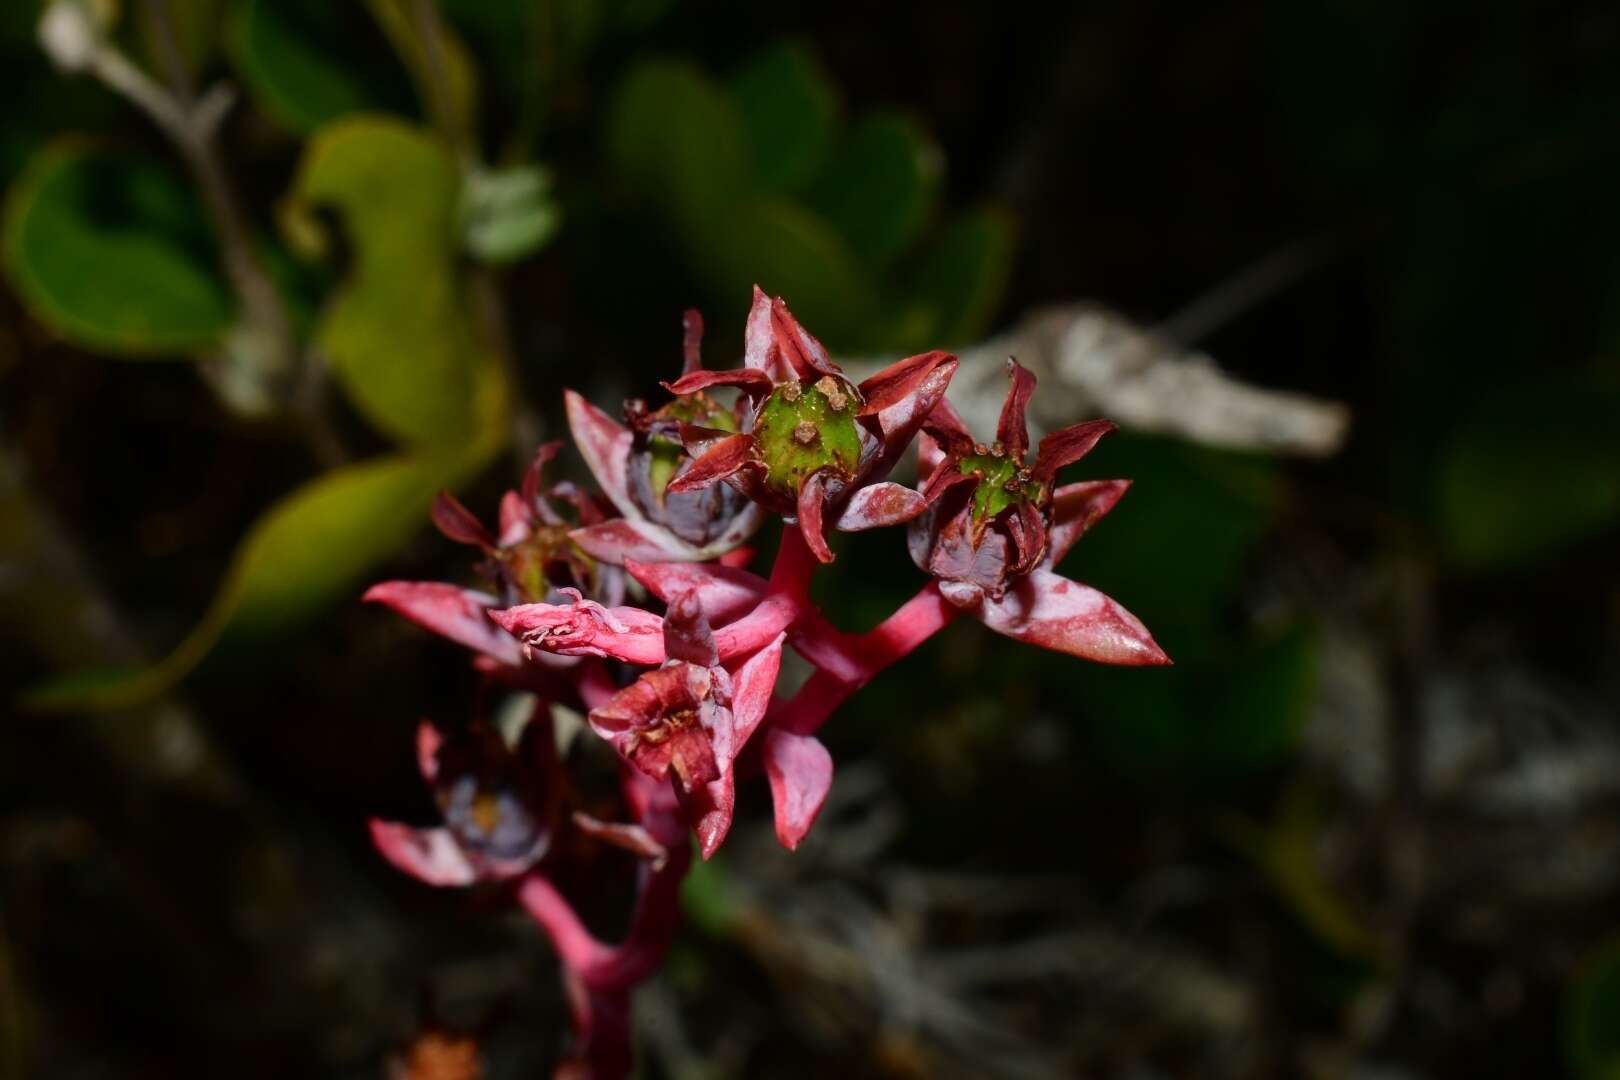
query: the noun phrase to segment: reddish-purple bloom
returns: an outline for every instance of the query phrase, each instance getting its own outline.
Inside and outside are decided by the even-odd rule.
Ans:
[[[691,371],[669,387],[675,394],[689,394],[719,385],[736,386],[754,406],[736,432],[694,423],[681,428],[682,441],[697,460],[669,483],[669,492],[701,492],[722,481],[760,505],[797,523],[813,553],[824,563],[834,558],[824,536],[828,527],[851,531],[902,523],[922,512],[925,504],[916,491],[883,481],[943,393],[958,364],[955,358],[939,351],[904,359],[855,387],[818,342],[795,320],[781,299],[771,300],[758,288],[747,326],[745,367],[728,371]]]
[[[496,670],[508,673],[509,681],[522,682],[523,649],[516,640],[489,620],[490,610],[582,592],[616,603],[623,593],[623,571],[590,557],[569,535],[578,522],[600,523],[604,514],[592,497],[567,481],[542,489],[542,471],[562,445],[553,441],[540,447],[518,490],[505,493],[500,506],[499,534],[493,534],[449,492],[441,492],[432,509],[432,521],[447,538],[479,548],[485,556],[479,567],[492,592],[435,582],[389,581],[371,587],[362,599],[382,603],[414,622],[478,653]],[[573,510],[573,521],[558,510],[559,501]]]
[[[592,710],[589,722],[596,733],[611,743],[624,759],[650,777],[661,780],[673,774],[693,825],[697,827],[705,856],[710,855],[730,826],[734,760],[765,716],[778,673],[785,634],[782,630],[731,670],[722,665],[722,654],[694,591],[675,598],[663,622],[664,663]]]
[[[1054,567],[1081,534],[1115,505],[1129,482],[1103,481],[1055,487],[1056,471],[1086,455],[1115,426],[1103,419],[1074,425],[1042,438],[1033,463],[1027,460],[1029,445],[1024,413],[1036,383],[1033,374],[1009,359],[1010,386],[993,444],[976,443],[947,402],[936,408],[924,427],[935,443],[922,449],[923,492],[930,510],[911,524],[909,539],[913,560],[936,578],[941,594],[998,632],[1032,644],[1107,663],[1134,665],[1164,664],[1170,662],[1140,621],[1103,593],[1055,574]]]
[[[755,290],[742,369],[710,372],[700,366],[701,319],[687,314],[685,374],[666,386],[675,397],[656,409],[632,400],[621,425],[570,391],[566,404],[576,444],[622,518],[606,519],[595,498],[565,483],[541,492],[540,470],[557,446],[543,446],[520,489],[503,499],[499,531],[492,533],[447,493],[434,505],[433,520],[446,535],[484,551],[485,591],[438,583],[388,582],[366,594],[473,650],[485,674],[584,707],[592,731],[616,750],[628,820],[603,822],[572,802],[578,792],[556,751],[547,706],[540,705],[516,748],[479,723],[448,739],[425,723],[419,733],[419,767],[437,798],[444,823],[431,829],[374,821],[375,843],[395,865],[437,886],[502,881],[550,936],[562,960],[577,1040],[559,1075],[623,1076],[629,1070],[628,991],[658,964],[675,925],[679,882],[690,861],[689,826],[706,858],[723,842],[733,821],[739,762],[766,774],[775,804],[777,836],[790,849],[803,840],[827,798],[835,769],[817,730],[849,696],[963,612],[1009,637],[1101,662],[1150,665],[1169,661],[1140,622],[1104,594],[1058,575],[1054,569],[1081,534],[1115,505],[1129,485],[1116,479],[1056,486],[1057,471],[1084,456],[1113,425],[1099,419],[1043,438],[1032,459],[1023,417],[1035,379],[1015,363],[994,443],[975,442],[943,396],[958,361],[939,351],[903,359],[856,387],[778,300]],[[831,555],[824,531],[907,523],[911,555],[930,577],[913,598],[864,633],[847,633],[829,624],[810,599],[810,577]],[[610,947],[591,935],[555,882],[581,870],[579,853],[601,843],[636,854],[637,905],[625,943]],[[769,580],[746,572],[746,541],[770,511],[787,519]],[[809,663],[811,674],[789,697],[772,699],[785,645]],[[921,430],[919,491],[883,480]],[[623,602],[626,574],[664,603],[665,614]],[[740,392],[732,408],[710,394],[719,386]]]
[[[681,437],[682,428],[696,427],[730,433],[740,429],[742,401],[736,410],[728,409],[698,386],[655,410],[638,398],[625,405],[626,424],[621,424],[571,390],[565,392],[567,414],[574,439],[595,477],[623,517],[581,527],[572,534],[582,549],[598,558],[617,564],[625,559],[703,561],[736,549],[755,533],[766,518],[764,510],[728,487],[689,491],[670,486],[672,481],[690,471],[693,458]],[[701,371],[700,350],[703,322],[696,310],[685,313],[685,378]]]

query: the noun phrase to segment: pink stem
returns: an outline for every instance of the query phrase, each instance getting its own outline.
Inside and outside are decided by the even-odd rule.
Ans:
[[[911,652],[955,618],[959,610],[945,599],[932,581],[874,629],[863,635],[843,635],[813,612],[798,623],[794,646],[819,668],[788,703],[783,706],[774,721],[779,728],[801,735],[813,734],[839,705],[883,670]]]
[[[678,920],[678,890],[690,864],[689,849],[672,852],[668,862],[657,872],[643,866],[636,909],[626,939],[615,947],[602,942],[586,928],[571,904],[549,880],[538,874],[529,874],[519,887],[518,900],[549,935],[564,965],[587,987],[603,990],[622,989],[642,980],[658,966],[669,944]]]

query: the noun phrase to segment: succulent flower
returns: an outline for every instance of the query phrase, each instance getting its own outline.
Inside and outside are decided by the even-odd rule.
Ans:
[[[729,671],[722,663],[722,654],[694,591],[675,597],[662,623],[664,663],[590,711],[589,722],[595,732],[613,745],[622,758],[653,779],[673,777],[707,857],[729,828],[736,757],[765,716],[778,673],[785,634],[781,631]]]
[[[604,512],[590,496],[567,481],[542,489],[543,470],[562,445],[553,441],[539,448],[517,491],[507,491],[501,502],[498,534],[493,534],[449,492],[440,492],[432,508],[432,522],[449,539],[479,548],[486,556],[479,566],[492,591],[468,589],[447,583],[392,581],[372,586],[362,599],[383,604],[414,622],[473,650],[500,670],[522,669],[525,654],[518,642],[489,620],[488,611],[518,604],[559,598],[568,593],[590,595],[615,603],[623,596],[623,571],[589,556],[570,536],[577,523],[599,524]],[[574,520],[569,520],[558,508],[559,501],[572,508]]]
[[[691,370],[668,388],[677,395],[700,393],[714,386],[736,386],[752,405],[736,430],[693,423],[681,427],[681,442],[697,459],[670,480],[667,490],[674,493],[700,492],[722,481],[760,505],[798,524],[811,551],[824,563],[834,558],[824,536],[827,525],[849,531],[902,523],[922,512],[925,504],[918,492],[883,480],[945,390],[958,362],[943,351],[905,358],[856,387],[832,361],[823,346],[795,320],[781,299],[770,300],[758,287],[746,331],[745,367],[724,371]]]
[[[372,839],[379,850],[394,866],[430,884],[445,886],[514,878],[525,873],[547,853],[552,832],[548,818],[552,812],[532,758],[535,748],[526,736],[514,753],[495,730],[482,723],[472,724],[466,731],[447,738],[425,720],[417,727],[417,768],[433,792],[444,822],[440,827],[420,828],[374,819],[371,824]]]
[[[1114,425],[1102,419],[1081,423],[1043,437],[1031,462],[1025,412],[1036,378],[1014,360],[1008,360],[1010,385],[992,445],[975,441],[947,402],[936,408],[924,426],[926,435],[921,451],[922,491],[930,509],[911,524],[908,540],[914,562],[935,577],[942,596],[959,607],[970,610],[990,628],[1020,640],[1101,662],[1132,665],[1170,662],[1140,621],[1103,593],[1057,575],[1054,568],[1081,534],[1115,505],[1128,487],[1128,481],[1098,481],[1055,487],[1057,470],[1084,457]]]
[[[625,559],[701,561],[718,557],[743,545],[766,519],[764,510],[733,489],[718,487],[694,491],[671,490],[671,481],[691,469],[692,456],[680,437],[684,427],[731,433],[738,431],[742,420],[739,410],[729,409],[699,386],[654,410],[641,398],[626,403],[622,425],[571,390],[565,392],[566,409],[574,439],[598,483],[623,517],[583,526],[572,535],[581,548],[597,558],[617,564]],[[684,377],[701,371],[702,317],[695,311],[687,311],[684,317]]]

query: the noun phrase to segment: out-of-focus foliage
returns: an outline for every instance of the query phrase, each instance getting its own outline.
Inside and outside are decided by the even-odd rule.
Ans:
[[[935,225],[943,170],[942,152],[923,128],[905,113],[879,108],[842,123],[839,95],[811,53],[800,45],[784,42],[745,62],[726,85],[688,61],[652,59],[633,67],[619,85],[610,108],[606,141],[613,162],[636,203],[656,213],[716,300],[745,292],[756,281],[771,292],[794,297],[795,308],[835,346],[846,349],[901,352],[963,344],[984,332],[1010,272],[1013,233],[1008,218],[989,209],[965,212]]]
[[[38,318],[68,340],[111,355],[166,358],[215,346],[231,324],[233,301],[212,260],[208,222],[192,189],[174,171],[150,159],[99,149],[80,140],[66,140],[39,152],[8,193],[5,227],[5,263],[12,281]]]
[[[480,350],[456,268],[458,174],[449,150],[429,133],[392,118],[359,117],[338,121],[319,130],[309,141],[281,215],[285,234],[299,251],[314,258],[330,252],[332,244],[313,213],[317,207],[337,214],[350,250],[347,277],[328,298],[313,339],[362,414],[387,436],[407,442],[448,443],[471,435],[477,417],[472,414],[473,375],[471,360]]]
[[[1580,977],[1573,987],[1565,1005],[1564,1034],[1567,1055],[1576,1080],[1611,1080],[1620,1075],[1620,939],[1610,939],[1602,944],[1587,958]]]

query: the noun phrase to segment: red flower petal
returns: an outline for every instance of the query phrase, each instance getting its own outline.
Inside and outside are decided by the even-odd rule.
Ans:
[[[429,721],[423,720],[418,724],[416,736],[416,755],[419,772],[424,780],[430,787],[437,782],[438,770],[438,753],[443,740],[439,732]]]
[[[775,381],[786,381],[795,375],[780,351],[776,337],[771,299],[755,284],[751,309],[745,326],[745,366],[763,372]]]
[[[1010,357],[1007,362],[1010,384],[998,422],[996,438],[1014,459],[1021,459],[1028,449],[1028,435],[1025,417],[1028,402],[1035,388],[1036,380],[1034,375]]]
[[[732,705],[734,724],[734,742],[731,750],[732,756],[738,754],[761,722],[769,706],[780,669],[785,632],[741,665],[733,676]]]
[[[1117,429],[1111,421],[1099,419],[1076,424],[1045,436],[1040,443],[1036,461],[1032,471],[1035,479],[1041,483],[1050,483],[1059,469],[1080,459],[1090,452],[1103,436]]]
[[[832,363],[826,350],[817,339],[807,332],[792,315],[783,299],[777,298],[772,301],[772,323],[779,351],[798,378],[812,380],[823,375],[842,377],[842,370]]]
[[[652,861],[655,869],[660,868],[668,857],[668,848],[656,839],[646,828],[638,824],[611,822],[604,822],[582,811],[575,810],[572,815],[572,823],[582,832],[598,840]]]
[[[479,879],[479,872],[447,828],[420,829],[398,823],[371,818],[369,825],[371,838],[379,853],[398,869],[428,884],[436,886],[467,886]]]
[[[571,531],[569,537],[591,557],[615,565],[621,565],[629,560],[655,561],[672,559],[687,560],[701,557],[698,550],[663,527],[648,521],[619,518]]]
[[[935,439],[946,455],[959,458],[973,454],[975,442],[964,421],[947,399],[942,397],[922,424],[923,430]]]
[[[836,528],[843,531],[857,531],[900,524],[911,520],[927,509],[928,503],[921,493],[892,481],[868,485],[855,491],[835,521]]]
[[[799,735],[773,728],[766,732],[764,747],[764,762],[774,801],[777,837],[784,847],[793,850],[808,832],[824,803],[832,782],[833,766],[831,755],[815,736]]]
[[[734,820],[735,804],[735,777],[732,769],[723,770],[719,779],[705,784],[682,796],[682,808],[689,823],[697,835],[702,858],[707,860],[718,850],[728,834]]]
[[[763,599],[768,586],[767,580],[746,571],[723,566],[692,563],[654,563],[626,560],[625,570],[655,596],[666,603],[683,592],[696,591],[704,609],[716,623],[723,626],[747,614]]]
[[[692,370],[673,382],[666,382],[662,384],[669,392],[678,396],[690,394],[715,386],[737,386],[751,397],[758,398],[769,394],[774,385],[771,377],[758,369],[746,368],[713,371],[707,370]]]
[[[956,358],[947,352],[937,350],[900,360],[860,383],[858,388],[866,402],[858,415],[865,416],[878,415],[912,396],[938,368],[948,364],[954,372]],[[931,404],[924,414],[933,409]]]
[[[701,346],[704,330],[704,323],[701,313],[696,309],[688,309],[683,314],[682,324],[683,330],[683,375],[702,369]]]
[[[984,599],[977,616],[991,629],[1020,641],[1098,662],[1134,666],[1170,664],[1170,660],[1138,619],[1101,592],[1039,567],[1014,585],[1001,600]]]
[[[669,482],[665,491],[675,493],[698,490],[730,477],[745,469],[763,470],[764,464],[759,458],[753,436],[748,434],[736,434],[721,440],[695,460],[687,470]]]
[[[560,440],[553,440],[538,446],[536,453],[525,473],[520,487],[521,497],[525,506],[531,508],[535,506],[540,495],[540,483],[545,466],[560,452],[562,444]]]
[[[498,601],[491,596],[445,583],[390,581],[372,586],[363,596],[363,601],[380,603],[415,623],[448,639],[487,656],[504,665],[515,667],[523,665],[524,659],[521,645],[491,620],[488,611]]]
[[[1055,489],[1051,508],[1051,524],[1048,531],[1048,547],[1042,565],[1049,569],[1056,567],[1080,537],[1097,521],[1110,512],[1130,486],[1130,480],[1102,480],[1079,482]]]
[[[575,599],[569,604],[527,604],[490,612],[490,617],[509,633],[523,641],[529,648],[565,656],[604,656],[639,664],[658,664],[664,661],[663,620],[651,613],[635,607],[607,608],[579,596],[576,590],[568,589]]]
[[[526,502],[519,492],[508,490],[502,497],[499,513],[499,534],[498,539],[501,546],[508,546],[519,543],[531,534],[533,518],[533,502]]]
[[[1008,525],[1014,548],[1014,557],[1008,567],[1008,573],[1015,575],[1024,574],[1034,568],[1044,552],[1046,541],[1046,528],[1040,512],[1031,502],[1019,502],[1015,513],[1008,518]]]
[[[679,660],[705,667],[715,667],[719,659],[712,632],[696,591],[687,591],[677,596],[670,604],[663,621],[663,637],[665,657],[670,660]]]
[[[797,503],[797,524],[807,546],[821,563],[831,563],[835,557],[827,544],[824,534],[822,516],[825,500],[824,476],[820,470],[805,478],[800,487]]]
[[[626,473],[633,436],[630,431],[572,390],[565,390],[565,403],[569,426],[576,446],[601,489],[626,518],[639,519],[643,516],[631,496]]]
[[[431,519],[441,533],[451,540],[489,550],[495,547],[495,539],[480,521],[448,491],[440,490],[431,508]]]

